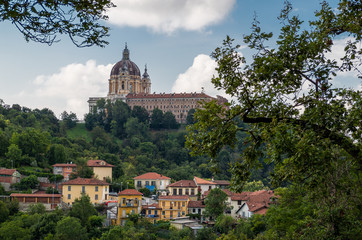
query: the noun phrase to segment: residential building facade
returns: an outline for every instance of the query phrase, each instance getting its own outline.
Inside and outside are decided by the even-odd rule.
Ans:
[[[120,192],[119,191],[118,205],[118,209],[117,224],[120,225],[125,225],[127,218],[129,214],[141,214],[142,204],[142,196],[143,194],[135,189],[127,189]]]
[[[107,179],[113,180],[112,179],[112,167],[113,169],[114,165],[109,164],[103,160],[88,160],[87,165],[87,166],[91,168],[94,173],[94,178],[105,181]]]
[[[198,196],[201,194],[200,190],[197,186],[193,180],[181,180],[167,186],[167,188],[169,195],[174,196],[189,196],[191,200],[198,200]]]
[[[155,189],[162,191],[166,190],[166,186],[170,184],[171,180],[169,177],[153,172],[150,172],[141,175],[134,178],[134,184],[136,188],[136,189],[147,188],[152,192]]]
[[[143,205],[142,208],[141,214],[149,221],[154,224],[161,219],[162,208],[156,203],[148,205]]]
[[[169,220],[174,219],[180,217],[185,217],[187,213],[187,209],[189,200],[189,196],[181,195],[172,195],[167,196],[159,196],[159,205],[162,209],[161,220]]]
[[[84,178],[79,178],[78,178],[64,182],[62,186],[62,190],[63,202],[69,205],[71,205],[74,203],[75,199],[80,198],[82,194],[86,194],[90,197],[90,201],[94,204],[100,204],[108,200],[109,188],[109,183],[97,179],[91,178],[92,179]]]
[[[53,165],[52,164],[53,170],[53,174],[61,175],[63,176],[65,181],[68,181],[69,179],[69,175],[76,170],[77,165],[72,163],[58,163]]]

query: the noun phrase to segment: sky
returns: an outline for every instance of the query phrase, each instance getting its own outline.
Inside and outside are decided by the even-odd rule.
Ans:
[[[0,97],[7,105],[18,104],[33,109],[49,108],[54,111],[58,118],[63,111],[76,113],[81,120],[88,111],[88,97],[103,97],[107,95],[109,74],[113,65],[122,59],[122,53],[126,42],[130,53],[130,59],[138,65],[142,75],[146,63],[152,84],[150,92],[201,92],[202,88],[211,96],[220,95],[228,96],[214,89],[210,81],[215,72],[216,63],[210,56],[213,50],[221,45],[227,34],[242,45],[242,37],[251,32],[250,28],[255,14],[260,22],[263,31],[277,33],[280,28],[278,16],[285,0],[113,0],[116,6],[108,12],[109,21],[103,23],[111,28],[108,46],[102,47],[77,48],[66,36],[59,37],[61,41],[50,46],[41,43],[27,42],[15,26],[8,22],[0,22]],[[304,20],[313,19],[314,11],[319,8],[319,0],[292,0],[293,12]],[[342,87],[361,88],[361,81],[357,79],[355,73],[343,73],[335,84]],[[331,56],[337,59],[343,51],[343,45],[348,39],[342,38],[335,42],[335,48]],[[246,48],[242,47],[240,53],[248,59],[252,53]],[[331,0],[331,4],[335,6],[336,0]]]

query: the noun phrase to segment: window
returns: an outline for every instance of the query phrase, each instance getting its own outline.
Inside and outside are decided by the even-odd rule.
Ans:
[[[156,185],[156,182],[155,181],[151,181],[151,185],[154,186]]]
[[[241,205],[241,202],[243,201],[239,200],[238,201],[238,205]]]
[[[177,195],[177,189],[173,189],[173,195]]]
[[[191,195],[195,195],[194,189],[191,189]]]
[[[107,190],[107,186],[105,186],[105,192],[109,191]]]
[[[182,195],[182,188],[180,188],[179,191],[179,195]]]
[[[186,215],[185,214],[184,210],[183,212],[182,210],[182,216]]]
[[[137,181],[137,187],[142,187],[142,182],[141,181]]]
[[[155,215],[158,215],[158,210],[155,210]]]
[[[151,215],[151,210],[148,210],[148,214]]]
[[[146,186],[149,186],[149,181],[146,181]]]
[[[68,199],[71,199],[71,194],[68,194]]]
[[[163,200],[162,205],[164,208],[165,206],[165,202]]]
[[[98,192],[98,186],[95,186],[95,192]]]
[[[95,194],[95,200],[98,200],[98,194]]]
[[[68,186],[68,191],[71,191],[71,186]]]
[[[162,215],[165,215],[165,211],[162,211]]]
[[[195,207],[194,209],[193,207],[192,212],[195,213],[196,211]]]
[[[189,195],[189,189],[186,189],[186,193],[184,194]]]
[[[82,186],[82,193],[85,193],[85,186]]]
[[[183,207],[185,207],[185,203],[183,201],[182,206]]]

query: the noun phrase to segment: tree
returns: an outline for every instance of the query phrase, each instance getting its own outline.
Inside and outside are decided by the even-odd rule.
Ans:
[[[79,219],[82,226],[87,227],[89,226],[89,217],[94,216],[92,215],[97,215],[97,213],[94,207],[90,201],[90,199],[88,195],[84,194],[79,198],[75,199],[75,201],[70,212],[70,216],[75,217]]]
[[[236,222],[237,221],[230,216],[225,215],[221,214],[223,215],[219,215],[216,220],[215,226],[214,226],[216,230],[220,233],[224,233],[227,234],[232,228],[233,230],[233,226]]]
[[[186,123],[187,125],[192,124],[194,124],[194,115],[196,110],[194,109],[190,109],[188,112],[186,119]]]
[[[56,230],[56,236],[55,234],[56,239],[65,240],[78,240],[87,239],[86,229],[82,226],[79,220],[79,219],[73,217],[67,216],[69,217],[65,217],[57,223]]]
[[[50,0],[40,1],[30,0],[32,1],[20,1],[10,0],[10,1],[0,1],[0,21],[9,21],[14,24],[17,29],[24,35],[26,41],[30,40],[50,45],[55,42],[58,42],[57,36],[63,34],[68,35],[72,42],[79,47],[86,47],[95,45],[102,47],[109,43],[102,39],[108,36],[109,29],[98,22],[109,18],[104,14],[108,9],[114,6],[109,0],[83,1],[78,1],[74,0],[55,2]]]
[[[39,203],[35,204],[32,204],[29,206],[28,213],[32,215],[35,214],[44,214],[46,211],[46,209],[44,205],[45,204]]]
[[[247,182],[244,186],[244,191],[254,192],[260,190],[268,190],[269,188],[265,186],[264,186],[263,182],[259,180],[260,181],[254,181],[256,180],[249,182]]]
[[[0,201],[0,223],[1,223],[7,220],[9,215],[9,211],[6,205],[7,204],[2,201]]]
[[[8,168],[13,167],[20,166],[21,158],[22,154],[22,150],[15,144],[11,144],[8,148],[8,153],[7,151],[6,156],[10,161],[9,160],[7,166]],[[9,162],[12,161],[12,164]]]
[[[140,121],[138,122],[148,123],[149,121],[149,114],[147,110],[143,107],[139,106],[134,106],[131,112],[131,116],[134,117],[135,117]]]
[[[226,202],[227,198],[227,194],[219,188],[215,188],[211,190],[210,191],[205,200],[205,211],[204,215],[208,217],[213,217],[211,218],[215,219],[219,216],[224,213],[227,208]]]
[[[162,127],[165,129],[176,129],[180,126],[179,125],[176,121],[175,117],[172,113],[172,112],[169,111],[167,112],[163,115],[163,122]]]
[[[163,113],[160,109],[156,108],[154,109],[153,109],[151,117],[150,128],[156,130],[160,130],[162,128],[163,124],[163,120],[164,118]]]
[[[70,114],[68,114],[65,110],[62,114],[61,112],[61,118],[62,120],[65,124],[68,130],[69,129],[70,129],[76,126],[76,124],[78,121],[77,117],[75,113],[70,112]]]
[[[207,153],[214,157],[224,145],[234,146],[237,132],[242,131],[248,135],[244,142],[245,147],[238,162],[231,168],[233,189],[241,191],[245,182],[249,179],[250,171],[260,166],[258,159],[262,156],[267,163],[274,163],[274,169],[271,175],[272,183],[276,186],[293,183],[307,190],[307,198],[321,209],[314,219],[305,218],[304,226],[309,232],[318,233],[318,238],[354,238],[357,233],[345,227],[361,225],[361,219],[357,217],[359,199],[362,195],[360,174],[362,153],[362,129],[360,125],[362,117],[362,91],[345,88],[336,88],[333,84],[335,77],[342,71],[350,71],[359,67],[362,50],[357,47],[361,42],[362,30],[361,23],[362,5],[360,1],[350,0],[340,0],[336,10],[326,2],[322,2],[320,11],[316,12],[316,20],[308,22],[308,26],[296,16],[292,16],[292,6],[287,2],[279,17],[282,24],[281,30],[274,47],[267,46],[266,42],[272,39],[273,34],[262,32],[258,20],[254,21],[251,34],[244,37],[244,42],[255,52],[250,65],[238,52],[239,45],[233,44],[234,40],[227,36],[223,43],[223,47],[217,48],[212,55],[218,63],[218,75],[211,80],[217,89],[224,89],[226,93],[237,99],[237,103],[227,104],[226,108],[213,101],[205,104],[195,114],[196,123],[188,127],[189,135],[186,144],[196,152]],[[345,54],[340,63],[329,56],[335,40],[347,34],[352,38],[345,45]],[[246,124],[240,128],[240,121]],[[360,78],[362,73],[357,72]]]

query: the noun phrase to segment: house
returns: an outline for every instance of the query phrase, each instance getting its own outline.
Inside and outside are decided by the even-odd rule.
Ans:
[[[44,205],[47,211],[48,210],[54,209],[58,206],[60,206],[61,202],[61,194],[47,194],[44,192],[36,192],[38,193],[29,194],[17,193],[13,193],[10,195],[11,201],[16,200],[19,202],[19,206],[21,210],[27,210],[29,206],[33,204],[40,203]]]
[[[125,225],[127,218],[129,214],[139,214],[141,213],[142,201],[142,196],[143,194],[135,189],[127,189],[118,193],[119,198],[118,201],[118,209],[117,224],[120,225]]]
[[[63,202],[69,205],[73,204],[75,199],[80,198],[82,194],[86,194],[90,197],[90,201],[94,204],[100,204],[107,200],[108,200],[109,188],[109,183],[97,179],[91,178],[77,178],[63,183],[62,188]]]
[[[69,175],[76,170],[77,165],[72,163],[58,163],[53,165],[52,164],[53,170],[53,174],[61,175],[63,176],[65,181],[68,181],[69,179]]]
[[[247,200],[237,209],[236,213],[238,217],[248,218],[255,214],[258,214],[265,215],[265,214],[270,206],[270,205],[275,203],[277,196],[274,195],[274,191],[268,190],[261,190],[259,191],[247,193],[245,199]]]
[[[113,169],[114,165],[109,164],[103,160],[88,160],[87,165],[87,166],[91,168],[94,173],[94,178],[96,178],[100,180],[104,180],[105,181],[108,177],[111,181],[112,179],[112,167]]]
[[[225,189],[229,187],[230,186],[230,182],[225,180],[214,180],[212,177],[212,182],[216,183],[215,184],[215,187],[217,187],[221,189]]]
[[[159,205],[162,209],[161,220],[169,220],[174,219],[180,217],[185,217],[187,213],[187,209],[189,200],[189,196],[185,195],[171,195],[167,196],[159,196]]]
[[[11,190],[10,189],[10,185],[20,182],[21,176],[21,174],[15,169],[0,169],[0,183],[4,188],[7,191]]]
[[[248,198],[248,195],[252,192],[244,192],[240,193],[232,193],[231,197],[230,198],[231,213],[229,214],[234,218],[238,218],[240,217],[238,213],[237,213],[242,205],[245,204]]]
[[[188,214],[190,217],[190,219],[197,219],[201,222],[205,221],[205,217],[203,216],[205,209],[205,205],[203,200],[199,200],[201,201],[189,201],[188,206]]]
[[[212,189],[216,187],[218,185],[215,182],[206,180],[195,176],[194,179],[194,181],[197,187],[201,190],[201,194],[203,194],[203,193]]]
[[[198,198],[199,190],[197,186],[193,180],[181,180],[167,186],[167,189],[169,193],[169,195],[176,196],[176,195],[189,196],[191,200],[197,200]]]
[[[171,179],[170,178],[154,172],[149,172],[133,178],[136,189],[147,188],[152,192],[155,189],[162,191],[166,191],[166,186],[170,184]]]
[[[141,214],[148,220],[152,223],[156,223],[157,221],[161,220],[161,216],[162,208],[156,203],[154,203],[150,205],[143,205],[142,208]]]

